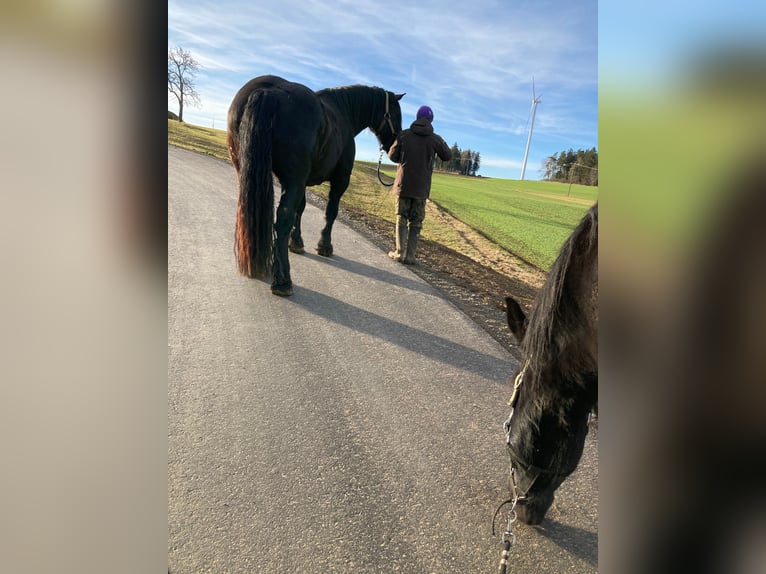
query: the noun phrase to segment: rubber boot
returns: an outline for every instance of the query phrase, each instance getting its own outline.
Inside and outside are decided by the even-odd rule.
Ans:
[[[411,228],[409,230],[405,256],[402,262],[408,265],[417,265],[416,254],[417,247],[420,230],[420,228]]]
[[[405,221],[399,221],[395,230],[395,240],[396,246],[395,250],[388,253],[388,256],[398,262],[402,262],[404,256],[406,233],[407,235],[407,226]]]

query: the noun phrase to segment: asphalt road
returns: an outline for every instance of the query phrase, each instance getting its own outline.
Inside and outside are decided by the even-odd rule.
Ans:
[[[511,355],[429,285],[346,226],[336,223],[333,238],[335,256],[325,259],[314,254],[323,214],[309,204],[303,220],[307,255],[290,255],[295,294],[287,299],[271,295],[268,283],[239,276],[232,251],[237,179],[227,162],[168,146],[168,563],[173,574],[315,572],[496,573],[502,542],[490,533],[492,512],[508,493],[502,423],[507,415],[508,381],[517,364]],[[580,467],[563,485],[545,522],[539,529],[518,525],[509,572],[586,573],[597,572],[597,430],[591,430]]]

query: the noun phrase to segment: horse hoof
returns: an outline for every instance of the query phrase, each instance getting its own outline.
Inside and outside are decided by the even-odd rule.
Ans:
[[[333,252],[333,250],[332,246],[318,245],[316,249],[317,253],[321,256],[328,257],[332,256]]]
[[[288,297],[293,295],[293,290],[291,286],[284,287],[280,287],[272,286],[271,289],[272,294],[282,297]]]
[[[289,247],[289,251],[296,254],[305,254],[305,248],[302,246],[298,246],[290,244],[288,247]]]

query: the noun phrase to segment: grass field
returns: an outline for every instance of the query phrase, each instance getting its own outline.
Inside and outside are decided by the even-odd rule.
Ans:
[[[537,267],[546,270],[550,268],[561,245],[588,209],[597,200],[598,188],[589,186],[571,185],[553,182],[478,178],[435,173],[432,182],[431,199],[454,216],[480,232],[498,245]]]
[[[227,160],[229,159],[228,150],[226,144],[226,131],[213,129],[184,123],[168,119],[168,143],[216,157]]]
[[[460,220],[482,234],[500,247],[518,256],[541,270],[548,271],[561,245],[599,194],[598,188],[550,182],[467,177],[436,173],[433,177],[431,200]],[[390,190],[379,183],[376,174],[377,163],[357,161],[349,188],[341,201],[344,205],[372,214],[392,223],[395,219],[395,199]],[[168,120],[168,143],[228,160],[224,131],[200,127]],[[422,234],[424,238],[460,251],[459,247],[465,240],[455,229],[440,225],[432,218],[426,217]],[[316,194],[326,197],[330,186],[326,184],[310,189]],[[386,180],[393,176],[393,167],[389,165],[382,170]]]

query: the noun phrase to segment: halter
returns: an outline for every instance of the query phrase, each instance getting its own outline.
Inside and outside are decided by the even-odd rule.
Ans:
[[[524,503],[527,494],[539,477],[544,474],[556,475],[568,474],[572,471],[561,473],[524,463],[522,458],[515,450],[510,439],[511,421],[520,396],[520,388],[523,382],[525,373],[529,365],[529,360],[527,360],[515,378],[512,394],[508,403],[511,408],[509,416],[503,425],[510,462],[509,468],[510,476],[511,497],[500,504],[496,510],[492,520],[492,534],[495,534],[494,525],[497,515],[504,506],[510,503],[511,507],[508,514],[506,529],[502,537],[503,547],[499,569],[499,574],[506,574],[510,555],[510,550],[516,539],[512,531],[513,524],[517,519],[516,507],[518,503]],[[517,477],[517,467],[524,470],[523,480],[519,481]]]
[[[385,108],[385,112],[382,120],[376,131],[378,134],[380,132],[387,122],[389,126],[392,136],[396,136],[390,114],[389,109],[389,94],[386,90]],[[392,187],[395,182],[387,183],[382,180],[380,171],[384,152],[382,144],[380,146],[380,152],[377,170],[377,176],[380,183],[387,187]]]
[[[515,378],[513,391],[508,403],[511,407],[511,411],[508,418],[504,424],[504,428],[506,435],[506,440],[507,444],[510,444],[510,424],[519,396],[519,389],[523,381],[523,375],[529,364],[527,360],[522,368]]]
[[[390,116],[389,107],[389,94],[387,90],[385,93],[386,98],[385,101],[385,112],[382,120],[376,131],[378,134],[387,122],[389,126],[392,136],[396,135],[392,121]]]
[[[510,441],[511,421],[520,395],[519,391],[524,379],[524,375],[529,365],[528,359],[514,380],[514,388],[509,403],[511,410],[508,418],[503,425],[510,462],[511,479],[514,498],[523,501],[536,481],[541,475],[562,476],[567,476],[573,472],[577,465],[564,471],[555,471],[525,462]],[[523,481],[518,482],[515,473],[517,467],[524,471]]]

